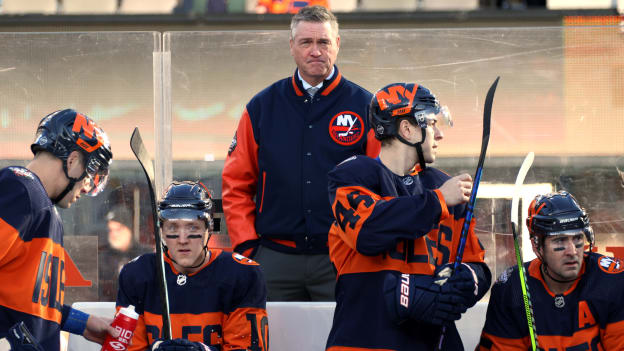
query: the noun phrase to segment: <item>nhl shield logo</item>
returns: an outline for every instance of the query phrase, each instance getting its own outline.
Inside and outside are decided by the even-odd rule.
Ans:
[[[363,118],[356,113],[351,111],[343,111],[335,115],[331,120],[329,126],[329,133],[332,139],[338,144],[346,146],[352,145],[358,142],[363,136],[365,128]]]

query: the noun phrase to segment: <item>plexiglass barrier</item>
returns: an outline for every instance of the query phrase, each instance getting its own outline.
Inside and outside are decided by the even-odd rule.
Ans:
[[[523,217],[534,194],[566,189],[588,210],[595,230],[598,252],[624,257],[624,187],[617,168],[624,151],[624,35],[618,27],[565,27],[557,28],[521,28],[398,30],[343,30],[337,64],[343,76],[373,92],[391,82],[417,82],[432,90],[451,111],[455,122],[439,144],[436,166],[452,175],[464,172],[474,174],[481,143],[483,106],[486,91],[497,76],[501,77],[494,101],[490,142],[476,208],[476,231],[486,250],[486,260],[496,275],[515,262],[509,220],[513,184],[524,155],[533,150],[537,157],[526,179],[521,206]],[[221,169],[240,116],[250,97],[273,82],[291,75],[296,67],[289,52],[288,31],[276,31],[170,32],[162,34],[162,51],[158,33],[1,34],[0,73],[0,157],[4,165],[29,159],[28,148],[37,123],[45,113],[69,105],[95,118],[111,136],[114,151],[113,180],[107,192],[96,199],[83,199],[70,210],[62,211],[68,237],[78,242],[86,235],[99,237],[99,277],[85,273],[93,270],[94,256],[73,258],[85,278],[102,287],[105,279],[109,290],[80,287],[68,289],[68,300],[114,301],[116,282],[101,275],[116,269],[128,256],[118,258],[112,249],[105,248],[107,218],[119,218],[130,231],[138,253],[152,250],[152,231],[145,182],[129,150],[128,141],[133,127],[138,124],[151,152],[155,153],[160,188],[172,179],[202,180],[219,200],[221,196]],[[212,246],[228,247],[227,228],[224,222],[211,241]],[[527,260],[533,257],[523,226],[523,252]],[[74,298],[82,291],[91,291],[90,295]]]
[[[154,61],[161,56],[161,34],[156,32],[89,32],[85,33],[0,33],[0,166],[25,165],[32,157],[30,148],[38,122],[47,114],[60,109],[72,108],[93,118],[109,136],[114,157],[109,184],[105,192],[94,198],[84,196],[69,209],[59,211],[65,225],[65,245],[74,264],[66,262],[66,302],[81,301],[114,300],[116,295],[116,278],[121,265],[140,253],[151,250],[153,240],[151,214],[145,179],[138,171],[138,166],[130,150],[129,141],[133,128],[139,126],[147,146],[153,154],[154,140],[155,92],[160,90],[160,81],[154,86]]]

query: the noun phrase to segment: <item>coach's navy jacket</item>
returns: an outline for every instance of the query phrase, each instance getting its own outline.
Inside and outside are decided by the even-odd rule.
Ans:
[[[296,71],[293,76],[276,82],[253,97],[243,113],[226,160],[223,172],[223,204],[229,235],[234,248],[248,241],[260,238],[264,245],[283,252],[298,253],[328,253],[327,236],[332,220],[327,192],[327,174],[336,164],[353,155],[366,154],[374,157],[378,154],[380,146],[369,127],[368,106],[373,94],[345,79],[336,67],[333,75],[312,98],[306,93]]]

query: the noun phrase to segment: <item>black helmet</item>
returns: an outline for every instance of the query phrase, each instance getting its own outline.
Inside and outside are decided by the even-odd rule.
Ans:
[[[200,182],[183,181],[185,182],[175,182],[171,183],[165,192],[163,198],[159,203],[158,209],[159,219],[161,223],[165,220],[174,219],[203,219],[208,229],[212,230],[212,219],[214,208],[210,194],[204,185]]]
[[[446,124],[453,125],[447,108],[441,107],[437,99],[426,87],[412,83],[392,83],[380,89],[373,97],[370,104],[369,118],[377,139],[382,140],[390,137],[397,136],[397,120],[402,117],[413,117],[415,122],[423,129],[427,127],[427,119],[435,117],[438,113],[443,113]]]
[[[528,215],[526,222],[531,237],[537,245],[546,236],[552,235],[575,234],[582,232],[585,236],[590,246],[590,250],[594,243],[594,235],[593,230],[590,225],[588,216],[585,210],[581,208],[575,198],[569,193],[565,191],[561,191],[556,193],[551,193],[544,195],[539,195],[533,200],[529,206]]]
[[[369,119],[372,127],[378,140],[382,140],[395,137],[402,142],[417,149],[421,169],[425,169],[426,165],[423,156],[421,145],[425,140],[426,136],[426,129],[429,121],[434,120],[446,125],[452,126],[452,120],[449,112],[447,106],[440,106],[439,102],[435,96],[425,87],[414,83],[392,83],[378,90],[371,100],[369,111]],[[398,121],[405,117],[409,118],[421,128],[422,132],[422,138],[420,142],[416,143],[411,143],[407,141],[398,134]],[[438,114],[442,115],[442,119],[436,119]]]
[[[71,109],[67,109],[54,112],[48,115],[41,120],[37,128],[35,141],[31,145],[31,151],[35,154],[40,151],[47,151],[63,161],[67,159],[71,152],[78,151],[82,153],[84,157],[86,168],[82,176],[78,178],[72,178],[68,176],[65,161],[63,165],[65,174],[70,180],[70,185],[55,201],[60,200],[73,186],[76,181],[82,180],[85,176],[89,176],[92,183],[91,191],[86,195],[95,196],[104,189],[108,180],[109,167],[112,162],[112,153],[110,143],[106,134],[92,119]]]

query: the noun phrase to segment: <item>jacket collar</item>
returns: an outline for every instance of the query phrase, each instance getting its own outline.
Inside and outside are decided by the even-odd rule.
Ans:
[[[322,87],[317,94],[324,96],[328,95],[339,85],[342,80],[342,76],[338,69],[336,65],[334,65],[334,73],[330,79],[324,81]],[[299,77],[298,69],[297,68],[291,78],[291,82],[294,92],[298,96],[305,96],[305,90],[301,81],[298,77]]]

